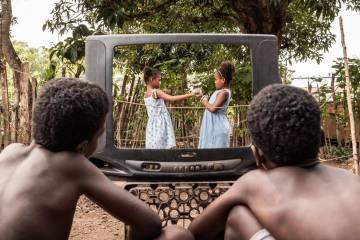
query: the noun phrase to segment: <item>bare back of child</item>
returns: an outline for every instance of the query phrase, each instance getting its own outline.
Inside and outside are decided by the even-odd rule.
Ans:
[[[211,204],[189,227],[196,239],[262,239],[266,240],[275,239],[357,239],[360,232],[359,228],[353,227],[360,224],[359,206],[360,196],[360,179],[349,171],[323,165],[319,163],[317,156],[319,148],[323,142],[323,135],[320,124],[320,110],[315,100],[306,91],[294,87],[279,85],[272,85],[261,91],[250,104],[247,118],[250,132],[253,142],[252,150],[259,169],[251,171],[237,180],[231,189]]]
[[[33,142],[28,146],[21,144],[13,144],[4,149],[0,155],[0,238],[9,240],[28,239],[67,239],[70,232],[77,201],[80,195],[84,194],[118,219],[131,226],[132,230],[132,239],[166,239],[167,230],[162,232],[160,219],[147,205],[126,191],[118,187],[108,179],[87,159],[96,149],[98,139],[104,131],[104,120],[109,107],[106,94],[96,85],[75,79],[58,79],[47,83],[38,98],[33,115]],[[191,238],[191,234],[183,230],[173,228],[170,233],[176,237],[183,236]]]

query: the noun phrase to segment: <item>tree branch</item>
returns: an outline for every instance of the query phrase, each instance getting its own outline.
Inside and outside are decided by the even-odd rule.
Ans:
[[[177,2],[174,0],[168,0],[160,4],[153,7],[146,11],[138,13],[139,14],[128,14],[122,13],[129,19],[134,19],[132,18],[139,19],[140,19],[148,17],[153,15],[156,14],[156,13],[164,10],[172,4],[174,4]]]
[[[11,42],[9,32],[10,32],[10,28],[12,17],[12,15],[11,0],[1,0],[1,10],[2,8],[0,23],[0,39],[1,43],[2,51],[6,59],[6,60],[9,64],[14,70],[20,71],[21,65],[22,63],[15,50]]]

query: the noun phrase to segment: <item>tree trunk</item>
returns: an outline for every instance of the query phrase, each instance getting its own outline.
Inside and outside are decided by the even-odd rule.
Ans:
[[[12,13],[11,0],[1,0],[0,3],[1,10],[0,19],[0,45],[2,54],[4,54],[7,63],[9,64],[13,71],[14,80],[15,98],[15,104],[14,108],[15,114],[15,141],[17,141],[17,137],[18,121],[19,117],[18,113],[19,95],[19,85],[21,73],[21,67],[22,63],[15,50],[11,42],[10,37],[10,27],[12,20]]]
[[[0,17],[0,37],[2,52],[4,55],[8,63],[15,72],[16,75],[20,75],[20,71],[21,65],[22,63],[15,50],[10,40],[10,27],[12,20],[12,13],[11,0],[2,0],[0,1],[1,5],[1,9],[2,9]]]
[[[287,15],[286,12],[290,1],[283,1],[275,7],[269,7],[265,1],[248,1],[250,2],[254,2],[254,4],[244,4],[243,1],[233,0],[228,2],[234,11],[238,13],[236,16],[232,16],[231,20],[237,24],[240,28],[243,33],[260,34],[275,34],[278,38],[278,44],[279,49],[282,41],[282,29],[285,25]],[[263,5],[259,9],[259,4]],[[276,17],[277,21],[274,21],[274,17]]]
[[[20,116],[20,129],[19,127],[20,133],[19,140],[21,143],[28,144],[30,143],[31,131],[30,122],[31,100],[30,102],[31,90],[29,78],[29,66],[26,62],[21,68],[22,74],[21,73],[22,78],[20,80],[19,96],[20,96],[19,110]]]
[[[346,84],[347,100],[348,110],[349,114],[350,126],[352,144],[353,156],[353,169],[355,174],[359,176],[359,162],[357,148],[356,134],[355,123],[352,105],[351,92],[351,86],[349,69],[348,62],[347,51],[345,43],[345,39],[343,25],[343,21],[341,16],[339,19],[340,20],[341,42],[343,50],[344,59],[345,73]]]
[[[19,121],[20,121],[19,117],[19,113],[20,95],[20,89],[19,91],[20,85],[20,80],[16,75],[14,72],[13,77],[13,84],[14,90],[15,100],[12,107],[12,111],[14,112],[14,133],[15,133],[14,137],[14,141],[17,142],[19,138]]]
[[[10,122],[9,109],[8,88],[8,81],[7,77],[6,64],[1,55],[0,56],[0,73],[1,89],[2,103],[3,105],[1,106],[3,110],[3,127],[4,131],[3,132],[4,136],[4,140],[3,142],[5,148],[8,144],[9,144],[11,139],[10,134]]]

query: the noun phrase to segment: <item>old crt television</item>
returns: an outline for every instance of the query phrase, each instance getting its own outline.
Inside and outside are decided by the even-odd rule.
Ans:
[[[110,112],[107,116],[105,133],[100,140],[98,148],[92,159],[108,177],[130,181],[219,181],[234,180],[255,166],[249,145],[251,140],[247,140],[241,144],[234,144],[227,148],[201,149],[196,148],[199,127],[204,109],[194,100],[189,104],[183,103],[176,105],[167,105],[171,115],[180,118],[186,116],[180,121],[173,122],[179,146],[171,149],[145,149],[144,144],[144,137],[147,115],[143,100],[145,89],[141,72],[123,74],[127,71],[122,68],[132,59],[132,66],[137,64],[134,60],[139,59],[140,70],[144,65],[143,55],[152,53],[162,55],[162,62],[157,64],[162,73],[162,79],[168,79],[165,87],[175,83],[168,82],[177,80],[175,75],[171,77],[167,76],[172,71],[172,67],[182,68],[183,64],[188,64],[181,71],[186,73],[184,77],[188,79],[187,84],[192,83],[200,77],[208,76],[216,68],[216,64],[209,64],[208,69],[203,70],[194,68],[193,72],[186,72],[187,68],[194,65],[196,61],[200,63],[214,57],[212,51],[220,52],[219,60],[226,60],[228,52],[233,53],[243,47],[248,54],[252,90],[253,96],[266,85],[280,82],[278,70],[278,46],[277,37],[270,35],[223,34],[175,34],[142,34],[94,36],[88,37],[86,41],[86,79],[99,85],[104,89],[112,101]],[[173,53],[179,54],[180,49],[187,56],[188,62],[168,57],[165,55]],[[246,122],[246,107],[238,120],[230,119],[231,124],[238,122]],[[196,60],[192,61],[191,54],[199,51],[206,52]],[[234,127],[231,136],[234,141],[238,141],[238,135],[242,134]],[[215,90],[213,76],[208,79],[210,93]],[[240,86],[233,82],[230,89],[234,93],[239,90]],[[182,129],[186,133],[181,133],[182,124],[190,119],[193,121]],[[237,110],[231,109],[227,111],[234,115]],[[127,108],[125,104],[133,104]],[[117,57],[122,60],[117,61]]]

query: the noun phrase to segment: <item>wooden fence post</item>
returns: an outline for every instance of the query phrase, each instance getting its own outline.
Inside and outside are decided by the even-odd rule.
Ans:
[[[8,87],[8,81],[7,76],[6,65],[5,61],[0,61],[0,79],[2,79],[1,84],[1,92],[2,102],[3,114],[2,112],[3,118],[3,133],[4,139],[3,143],[5,148],[11,141],[10,130],[10,123],[9,108]]]
[[[19,85],[19,112],[20,118],[19,125],[19,142],[26,144],[30,143],[31,136],[30,117],[31,106],[30,95],[31,88],[30,87],[30,80],[29,67],[28,63],[24,63],[21,67],[21,75]]]
[[[30,90],[31,96],[29,96],[30,98],[30,106],[29,113],[30,127],[32,127],[32,121],[31,123],[32,118],[32,114],[35,104],[35,103],[37,96],[37,79],[35,78],[31,78],[31,86]]]
[[[356,134],[355,123],[352,105],[351,94],[351,86],[349,68],[348,64],[347,49],[345,44],[345,40],[343,26],[343,21],[341,16],[340,15],[339,21],[340,25],[341,37],[341,42],[343,50],[344,60],[345,73],[346,87],[346,91],[348,108],[350,124],[351,138],[352,142],[353,156],[353,169],[355,174],[359,176],[359,162],[357,148]]]

